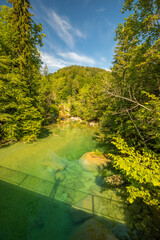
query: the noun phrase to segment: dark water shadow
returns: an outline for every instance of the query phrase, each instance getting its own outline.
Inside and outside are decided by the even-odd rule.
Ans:
[[[112,143],[108,141],[108,142],[100,140],[99,139],[95,134],[93,137],[93,140],[95,140],[97,144],[97,148],[99,148],[103,149],[104,154],[107,155],[108,153],[117,154],[118,154],[118,151],[116,147]]]
[[[43,127],[40,132],[38,136],[38,139],[43,139],[47,137],[52,134],[53,134],[51,130],[50,132],[50,129],[46,127]],[[18,142],[20,141],[17,140],[12,140],[14,141],[9,141],[3,142],[5,143],[0,142],[0,149],[5,148],[7,148],[13,145]],[[32,144],[33,142],[32,140],[31,142],[27,142],[27,144]],[[36,141],[38,140],[33,140]]]
[[[14,141],[6,141],[2,142],[1,140],[0,145],[0,150],[1,148],[5,148],[9,147],[18,142],[17,140],[12,140]]]
[[[40,135],[39,133],[38,139],[43,139],[47,137],[52,134],[52,131],[47,127],[43,127],[41,130]]]
[[[69,205],[56,200],[34,192],[19,187],[15,185],[10,184],[6,182],[0,181],[0,240],[65,240],[70,240],[72,235],[77,228],[83,224],[86,219],[92,218],[94,214],[87,213],[84,211],[73,208]],[[98,217],[96,218],[105,224],[105,226],[112,230],[113,233],[122,240],[124,239],[128,239],[126,234],[127,229],[125,224],[110,220],[106,218]]]
[[[105,180],[107,176],[111,176],[114,174],[119,174],[119,172],[114,169],[111,163],[107,165],[97,169],[99,174],[96,177],[95,182],[97,185],[101,187],[101,192],[105,191],[106,189],[110,189],[118,195],[122,197],[124,203],[125,201],[125,209],[124,207],[125,212],[124,216],[124,220],[126,224],[129,228],[129,238],[132,240],[159,240],[160,238],[160,209],[157,207],[153,205],[148,205],[143,202],[141,198],[137,198],[132,204],[127,201],[128,192],[127,194],[126,187],[128,186],[127,182],[119,186],[115,186],[110,184],[107,184]],[[108,174],[108,170],[111,172],[107,175],[106,176],[106,171]]]
[[[128,226],[129,226],[130,230],[130,239],[133,240],[159,240],[160,238],[160,213],[159,209],[152,205],[150,206],[146,204],[139,198],[138,198],[131,204],[127,204],[125,215],[125,221]]]

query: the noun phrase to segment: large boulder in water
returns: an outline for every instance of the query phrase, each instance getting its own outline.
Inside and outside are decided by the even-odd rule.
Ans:
[[[79,160],[80,165],[86,170],[89,171],[97,171],[97,168],[107,164],[107,163],[111,161],[112,160],[107,159],[103,154],[97,154],[93,152],[87,152],[89,153],[85,153]]]
[[[106,227],[104,223],[101,222],[94,218],[90,218],[92,219],[87,220],[79,227],[77,229],[73,234],[70,239],[71,240],[118,240]]]

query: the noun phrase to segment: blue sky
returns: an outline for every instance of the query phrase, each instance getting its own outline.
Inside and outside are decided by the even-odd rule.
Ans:
[[[41,22],[43,25],[43,31],[47,36],[43,39],[44,45],[40,50],[43,62],[47,64],[48,68],[52,72],[69,65],[78,65],[103,68],[108,70],[112,65],[115,43],[114,39],[115,35],[115,30],[119,23],[122,22],[126,14],[122,14],[120,11],[123,5],[124,0],[30,0],[33,9],[34,19],[37,23]],[[1,0],[1,5],[6,4],[6,0]]]

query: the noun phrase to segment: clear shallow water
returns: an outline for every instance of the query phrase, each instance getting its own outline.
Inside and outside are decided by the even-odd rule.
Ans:
[[[101,188],[96,181],[98,174],[97,172],[89,172],[84,170],[79,163],[79,159],[84,153],[97,149],[96,142],[92,140],[93,134],[93,130],[86,126],[67,123],[59,125],[54,125],[49,128],[50,133],[48,137],[39,140],[35,143],[29,144],[17,143],[12,146],[0,149],[0,179],[6,182],[1,182],[0,187],[0,193],[3,197],[0,198],[0,208],[1,212],[0,229],[0,240],[21,239],[43,239],[68,240],[74,231],[85,219],[82,218],[79,223],[74,220],[75,216],[81,216],[81,211],[102,216],[109,218],[116,219],[121,222],[124,220],[124,214],[123,203],[119,194],[118,190],[107,190],[101,193]],[[76,208],[74,215],[71,211]],[[115,232],[121,232],[116,229]]]
[[[56,162],[55,161],[71,165],[75,161],[76,161],[86,152],[91,151],[96,148],[96,142],[92,140],[93,132],[91,129],[83,126],[81,128],[77,128],[75,124],[71,125],[66,123],[61,125],[54,125],[50,127],[49,131],[51,132],[49,136],[45,138],[41,139],[36,142],[31,144],[17,143],[12,146],[0,149],[0,165],[16,170],[24,172],[38,177],[40,176],[46,179],[51,180],[53,179],[53,175],[49,172],[49,165],[51,168],[52,162]]]

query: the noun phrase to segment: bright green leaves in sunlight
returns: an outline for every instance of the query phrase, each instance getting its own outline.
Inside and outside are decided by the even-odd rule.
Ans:
[[[113,165],[115,169],[121,173],[126,180],[127,184],[126,189],[128,194],[127,198],[130,203],[136,203],[137,198],[149,206],[154,206],[158,207],[160,203],[160,139],[160,49],[160,1],[156,0],[151,1],[149,0],[126,0],[122,12],[127,10],[132,11],[128,18],[125,19],[124,23],[119,24],[116,33],[116,38],[117,44],[115,50],[112,72],[112,81],[106,86],[106,93],[111,100],[107,102],[107,106],[101,118],[99,136],[101,140],[106,143],[110,140],[117,148],[120,154],[110,154],[113,160]]]
[[[136,151],[134,147],[129,147],[125,141],[120,137],[115,137],[112,142],[117,148],[120,152],[120,155],[110,154],[114,161],[114,167],[119,170],[122,174],[126,176],[127,181],[129,182],[129,186],[127,187],[128,197],[129,202],[132,203],[137,197],[142,198],[145,203],[151,205],[158,205],[160,202],[160,191],[159,193],[160,187],[160,157],[152,151],[145,149],[140,151]]]

